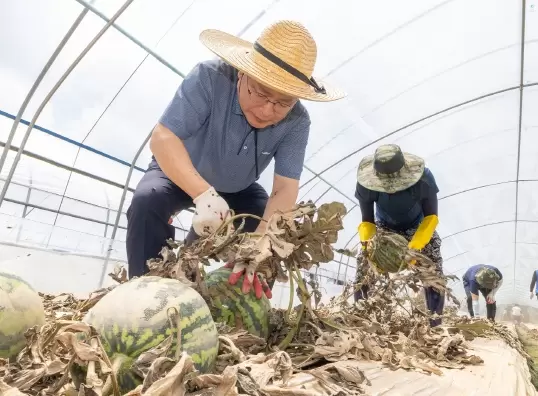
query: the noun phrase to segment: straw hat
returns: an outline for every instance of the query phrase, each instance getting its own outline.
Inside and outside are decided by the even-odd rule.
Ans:
[[[388,193],[395,193],[406,189],[417,183],[423,175],[425,164],[423,159],[415,155],[408,153],[403,153],[398,145],[392,144],[380,145],[376,150],[374,155],[367,156],[362,159],[358,167],[357,178],[358,183],[371,190]]]
[[[345,92],[330,87],[325,83],[312,77],[317,55],[317,47],[313,38],[304,26],[297,22],[284,20],[277,22],[265,28],[254,44],[224,32],[212,29],[204,30],[200,35],[200,39],[203,44],[226,62],[263,85],[283,94],[302,99],[322,102],[338,100],[346,96]]]

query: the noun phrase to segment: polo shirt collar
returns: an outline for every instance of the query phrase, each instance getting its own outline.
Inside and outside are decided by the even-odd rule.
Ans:
[[[236,85],[234,85],[233,94],[233,100],[232,109],[235,114],[240,115],[244,115],[240,106],[238,98],[238,94]]]

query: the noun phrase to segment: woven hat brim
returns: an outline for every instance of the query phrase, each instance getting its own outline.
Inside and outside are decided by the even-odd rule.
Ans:
[[[210,50],[225,61],[227,63],[251,77],[261,84],[270,88],[282,94],[306,100],[322,102],[326,102],[338,100],[344,98],[347,94],[343,91],[330,86],[325,82],[317,80],[318,84],[323,86],[326,90],[326,94],[319,93],[315,92],[313,88],[272,63],[268,60],[260,60],[256,61],[253,56],[254,53],[253,44],[237,37],[221,31],[213,29],[209,29],[203,31],[200,35],[200,41]]]
[[[406,164],[398,173],[396,177],[380,175],[375,171],[373,166],[374,160],[374,155],[370,155],[363,158],[359,165],[357,173],[357,180],[359,184],[371,190],[379,192],[392,193],[405,190],[418,182],[424,173],[425,163],[421,157],[408,153],[403,153]]]

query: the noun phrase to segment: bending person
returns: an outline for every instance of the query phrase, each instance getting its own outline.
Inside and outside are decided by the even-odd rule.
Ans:
[[[231,209],[237,214],[251,214],[264,219],[247,218],[243,232],[263,232],[267,221],[276,211],[289,211],[296,203],[311,122],[307,110],[299,99],[324,102],[340,99],[345,96],[343,92],[326,87],[312,77],[317,53],[315,40],[301,24],[290,21],[279,21],[266,28],[254,44],[218,30],[206,30],[199,35],[202,43],[222,59],[203,61],[196,65],[184,79],[153,130],[150,142],[153,159],[137,187],[127,214],[128,222],[126,243],[130,278],[147,273],[147,260],[158,256],[167,239],[175,237],[173,228],[169,222],[169,217],[190,207],[195,207],[191,230],[186,239],[187,243],[213,232],[223,223]],[[246,268],[242,263],[230,264],[233,269],[230,282],[235,283],[241,275],[246,273],[243,292],[249,292],[251,284],[255,287],[257,296],[261,297],[260,284],[254,268]],[[270,196],[257,181],[262,173],[274,158],[275,162],[272,192]]]
[[[471,317],[478,315],[479,309],[479,292],[483,295],[486,300],[487,319],[494,321],[496,314],[496,300],[495,296],[502,284],[503,280],[502,273],[494,266],[482,264],[478,264],[470,267],[465,273],[463,277],[463,284],[467,298],[467,304],[469,313]]]
[[[438,203],[437,194],[439,190],[432,172],[426,167],[423,159],[415,155],[402,152],[399,146],[392,144],[377,147],[375,154],[363,158],[359,165],[355,195],[359,202],[363,220],[357,228],[362,246],[361,254],[378,229],[382,229],[403,235],[409,242],[409,248],[420,251],[435,263],[438,271],[442,273],[441,239],[436,231],[438,221]],[[431,313],[443,314],[445,295],[430,287],[426,287],[425,292],[427,307]],[[441,325],[441,319],[430,320],[431,326]],[[356,283],[360,282],[361,271],[357,271]]]

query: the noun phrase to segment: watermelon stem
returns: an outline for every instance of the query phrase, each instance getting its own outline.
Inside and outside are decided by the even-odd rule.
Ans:
[[[105,383],[102,394],[104,396],[110,394],[111,388],[113,392],[114,396],[121,396],[117,379],[117,374],[120,369],[124,363],[128,358],[126,355],[120,354],[116,354],[114,358],[113,362],[111,362],[107,354],[103,352],[103,358],[105,362],[112,370],[112,371]],[[104,350],[100,340],[98,338],[99,346]]]
[[[301,305],[298,313],[296,323],[292,327],[291,331],[287,335],[283,341],[279,344],[278,348],[281,350],[285,350],[289,345],[297,332],[301,322],[304,312],[305,308],[307,308],[313,318],[314,314],[311,307],[311,301],[310,299],[311,295],[308,291],[302,279],[300,271],[297,267],[293,266],[293,271],[290,271],[290,303],[287,314],[289,321],[289,315],[293,299],[293,280],[297,281],[297,284],[301,292],[299,296],[301,301]]]
[[[303,314],[305,308],[305,304],[301,304],[297,317],[297,321],[296,322],[288,333],[284,340],[278,345],[279,350],[284,351],[289,345],[293,339],[298,330]]]
[[[180,320],[181,322],[181,316],[177,308],[173,307],[169,307],[167,311],[169,322],[170,320],[170,326],[172,330],[176,329],[176,350],[175,357],[176,361],[179,361],[181,353],[181,325]],[[168,312],[173,309],[174,313],[172,315]],[[174,315],[176,319],[176,323],[173,322]]]
[[[294,292],[294,280],[293,276],[290,276],[290,293],[289,300],[288,309],[286,313],[285,319],[288,324],[291,324],[290,316],[293,308]]]
[[[260,217],[252,214],[241,214],[235,215],[234,211],[230,209],[232,216],[222,223],[220,227],[214,232],[212,236],[217,235],[221,231],[227,227],[236,220],[249,217],[253,218],[257,220],[267,222],[267,221]]]
[[[308,292],[308,290],[306,287],[305,283],[303,281],[300,270],[295,266],[294,265],[294,270],[297,283],[302,295],[300,297],[302,303],[309,312],[311,317],[314,317],[314,314],[312,310],[311,303],[311,298],[312,294]],[[292,276],[293,278],[293,273]]]

